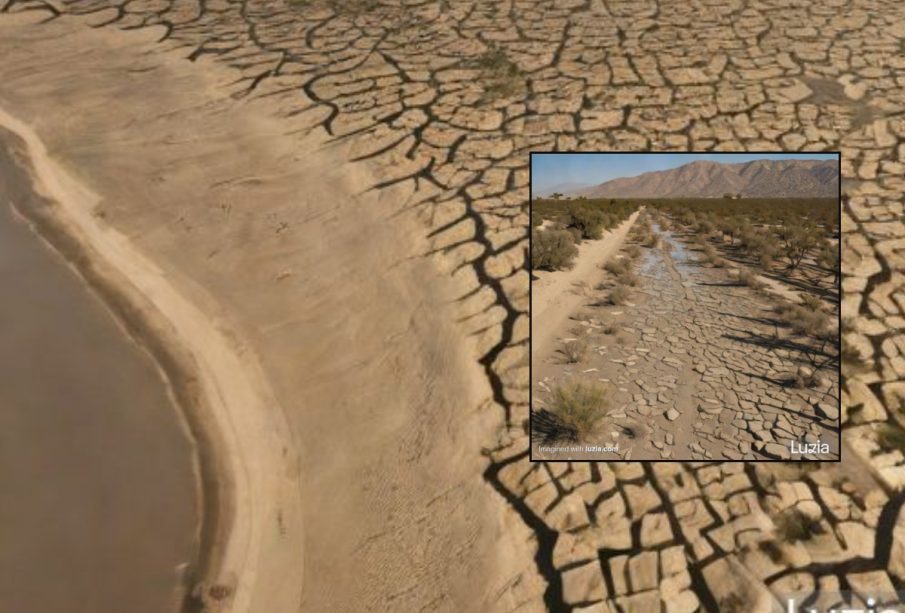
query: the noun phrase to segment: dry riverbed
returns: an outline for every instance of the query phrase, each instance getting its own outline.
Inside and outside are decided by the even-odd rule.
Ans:
[[[640,280],[627,303],[619,306],[608,304],[606,288],[585,286],[581,307],[571,313],[571,325],[558,331],[558,347],[537,356],[533,364],[533,401],[537,410],[549,405],[554,388],[573,381],[604,383],[611,391],[609,412],[593,435],[579,445],[555,440],[555,436],[537,432],[532,442],[534,459],[681,460],[837,459],[839,455],[838,424],[838,378],[835,366],[820,368],[817,387],[796,389],[790,382],[800,367],[812,368],[837,349],[830,343],[815,347],[793,334],[774,312],[768,295],[741,284],[732,268],[715,268],[703,263],[702,254],[687,242],[692,237],[653,226],[661,240],[658,246],[644,249],[634,268]],[[570,364],[561,350],[576,338],[591,348],[579,362]],[[806,444],[825,444],[822,450]]]

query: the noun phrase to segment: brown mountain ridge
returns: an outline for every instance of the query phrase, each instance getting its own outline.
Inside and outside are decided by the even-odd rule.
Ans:
[[[598,198],[668,198],[721,197],[727,193],[740,194],[744,197],[791,198],[802,197],[833,197],[838,195],[839,185],[839,165],[837,160],[768,160],[764,159],[741,163],[722,163],[710,161],[695,161],[671,170],[649,172],[633,177],[619,178],[573,192],[574,195]]]

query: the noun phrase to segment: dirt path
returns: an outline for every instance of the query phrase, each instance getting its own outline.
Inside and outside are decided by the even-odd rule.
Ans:
[[[685,237],[654,227],[663,239],[663,247],[647,249],[637,268],[641,281],[631,304],[624,307],[595,307],[586,312],[593,318],[618,325],[619,335],[603,335],[594,319],[584,323],[593,352],[579,364],[569,366],[547,358],[535,372],[535,396],[542,402],[553,386],[572,377],[610,382],[615,385],[614,410],[594,444],[618,444],[620,451],[603,454],[609,458],[705,460],[790,458],[790,441],[828,442],[831,451],[820,459],[837,457],[839,445],[836,429],[838,383],[835,368],[825,368],[826,380],[819,389],[797,389],[787,385],[787,379],[801,365],[809,365],[803,338],[791,336],[771,311],[771,303],[762,295],[731,280],[727,269],[706,267],[700,263],[700,254],[684,242]]]
[[[553,350],[553,340],[565,332],[564,328],[570,315],[577,311],[586,298],[579,289],[583,286],[594,286],[604,275],[601,267],[613,254],[617,252],[638,216],[640,212],[636,211],[614,230],[606,232],[599,241],[583,241],[579,246],[579,252],[572,270],[553,272],[539,271],[534,273],[538,279],[532,281],[531,291],[532,325],[532,360],[537,357],[547,357]]]

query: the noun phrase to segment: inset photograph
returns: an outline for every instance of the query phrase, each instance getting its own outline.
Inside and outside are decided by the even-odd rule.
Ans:
[[[840,157],[836,153],[531,153],[531,460],[672,461],[744,460],[749,461],[838,461],[840,457]]]

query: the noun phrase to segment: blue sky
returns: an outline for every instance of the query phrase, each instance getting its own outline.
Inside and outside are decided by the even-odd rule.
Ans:
[[[587,153],[549,154],[541,153],[531,155],[531,178],[533,191],[540,191],[561,183],[574,183],[597,184],[616,178],[634,176],[647,172],[670,169],[698,160],[707,160],[724,163],[741,163],[761,159],[779,160],[798,159],[837,159],[837,154],[829,153],[636,153]]]

